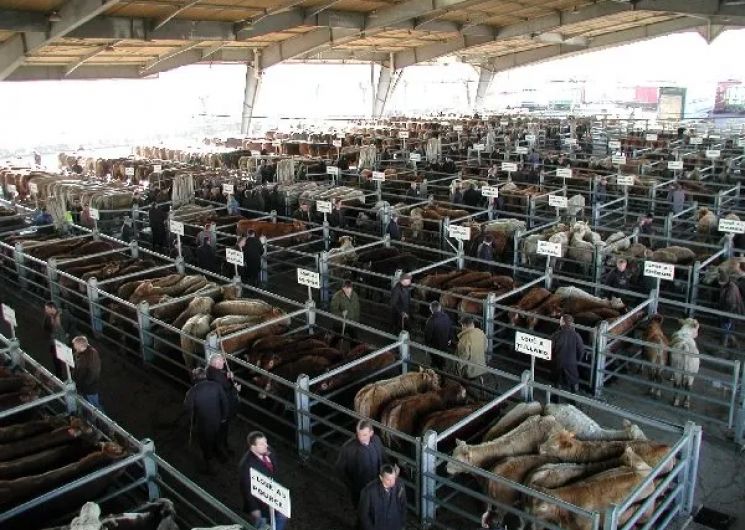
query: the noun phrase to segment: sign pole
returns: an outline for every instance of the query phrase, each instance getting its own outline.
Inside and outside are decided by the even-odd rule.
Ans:
[[[531,380],[534,381],[535,381],[535,356],[532,356],[531,354]]]
[[[177,241],[178,257],[181,258],[182,258],[182,254],[181,237],[178,233],[177,235]]]
[[[270,518],[271,528],[272,530],[276,530],[276,519],[275,512],[274,508],[270,507]]]

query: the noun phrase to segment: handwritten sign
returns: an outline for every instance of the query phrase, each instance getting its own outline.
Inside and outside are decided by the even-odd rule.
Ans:
[[[738,147],[745,147],[745,140],[744,138],[740,138],[739,140],[738,138]]]
[[[533,142],[535,142],[536,138],[537,137],[533,134],[528,134],[525,136],[525,140],[532,143]]]
[[[237,249],[226,248],[226,262],[239,266],[244,266],[244,259],[243,252]]]
[[[316,210],[320,213],[331,213],[332,211],[332,203],[329,201],[318,200],[317,202],[316,200]]]
[[[342,144],[342,140],[338,139],[332,141],[332,144],[334,147],[341,148]]]
[[[646,135],[646,141],[650,142],[654,142],[658,140],[658,135],[653,133],[651,133]]]
[[[523,155],[528,153],[528,148],[524,146],[517,146],[515,149],[516,154],[518,154]]]
[[[317,289],[320,289],[320,274],[316,272],[307,269],[297,268],[297,280],[298,284],[306,286]]]
[[[66,364],[71,368],[74,368],[75,364],[72,349],[68,346],[58,340],[55,340],[55,354],[57,358]]]
[[[630,186],[634,185],[635,181],[633,176],[631,175],[626,175],[622,176],[618,176],[616,179],[616,184],[622,186]]]
[[[682,160],[678,160],[676,161],[668,161],[668,169],[671,170],[682,170],[684,166],[683,167],[683,162]]]
[[[573,174],[573,173],[571,168],[560,168],[556,170],[557,177],[562,178],[572,178]]]
[[[340,169],[336,166],[327,166],[326,169],[327,174],[335,176],[338,176],[340,173]]]
[[[515,341],[515,350],[519,352],[545,360],[551,360],[552,344],[552,340],[521,332],[516,332]]]
[[[566,138],[565,140],[564,138],[564,143],[567,145],[574,146],[572,145],[577,145],[577,139],[573,138]]]
[[[399,131],[398,134],[398,138],[401,139],[408,139],[409,137],[409,132],[407,131]]]
[[[475,144],[473,145],[473,149],[478,152],[484,151],[485,149],[485,145],[480,143],[481,144]]]
[[[612,140],[608,142],[608,147],[611,149],[620,149],[621,147],[621,142],[617,140]]]
[[[410,156],[410,161],[415,162],[420,162],[422,158],[420,154],[416,153],[411,153]]]
[[[9,306],[5,304],[2,304],[2,315],[4,320],[10,325],[15,327],[17,324],[15,311]]]
[[[560,208],[568,208],[568,198],[563,196],[555,195],[549,195],[549,206]]]
[[[724,219],[720,219],[718,225],[718,229],[720,232],[741,234],[745,233],[745,221],[734,220]]]
[[[562,257],[562,249],[560,243],[555,243],[547,241],[538,241],[537,249],[537,253],[540,255],[555,257]]]
[[[100,220],[100,213],[98,209],[91,207],[88,208],[90,218],[96,220]]]
[[[452,225],[448,227],[449,231],[449,237],[456,239],[466,241],[470,240],[470,234],[471,230],[470,227],[464,226]]]
[[[501,170],[507,172],[516,172],[518,168],[516,163],[508,162],[502,162],[501,166]]]
[[[162,165],[160,164],[155,164],[153,167],[153,172],[156,173],[160,173],[162,170]]]
[[[613,156],[611,160],[613,165],[625,165],[627,161],[626,157],[624,156]]]
[[[29,188],[29,192],[33,195],[37,195],[38,193],[38,185],[34,182],[29,182],[28,186]]]
[[[692,137],[689,139],[689,143],[692,145],[699,145],[703,144],[703,138],[701,137]]]
[[[234,192],[234,185],[232,184],[223,184],[222,187],[223,194],[233,194]]]
[[[495,198],[498,197],[498,188],[495,186],[483,186],[481,189],[482,196],[491,198]]]
[[[710,150],[706,150],[705,157],[711,159],[717,159],[721,157],[721,151],[712,149]]]
[[[125,176],[134,176],[135,174],[135,168],[133,167],[126,167],[125,170]]]
[[[372,174],[372,180],[374,181],[378,181],[382,182],[385,181],[385,172],[375,171]]]
[[[271,478],[261,473],[252,467],[250,471],[251,495],[278,512],[289,518],[291,517],[291,506],[290,493],[288,489],[282,486]]]
[[[456,125],[453,127],[454,131],[458,132],[462,132],[463,130],[463,125]]]
[[[648,277],[659,278],[665,280],[674,280],[675,266],[672,264],[650,261],[644,261],[644,276]]]
[[[169,229],[171,233],[181,236],[184,236],[184,223],[182,222],[177,221],[173,220],[169,220]]]

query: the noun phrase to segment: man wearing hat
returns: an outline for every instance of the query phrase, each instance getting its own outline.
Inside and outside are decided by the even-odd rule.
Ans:
[[[487,361],[486,357],[488,344],[486,334],[475,325],[474,317],[466,316],[460,320],[462,330],[458,334],[458,341],[455,354],[458,358],[472,364],[454,362],[450,372],[473,383],[474,387],[468,387],[469,394],[476,399],[485,399],[484,388],[488,387],[486,376],[489,372],[486,367]]]
[[[724,312],[736,315],[741,315],[745,314],[745,307],[739,287],[732,277],[724,271],[720,269],[719,274],[718,282],[720,286],[719,299],[719,309]],[[734,318],[722,316],[720,319],[720,325],[723,332],[722,345],[725,349],[731,346],[736,348],[740,346],[734,334],[735,328],[735,322]]]
[[[404,273],[391,291],[391,299],[390,303],[392,323],[395,332],[398,333],[408,328],[410,315],[411,297],[411,287],[412,277],[411,273]]]

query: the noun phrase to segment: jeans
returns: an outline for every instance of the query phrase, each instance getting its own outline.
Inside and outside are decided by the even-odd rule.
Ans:
[[[99,395],[100,394],[89,394],[87,395],[83,395],[84,399],[97,408],[102,411],[103,411],[103,409],[100,402]]]
[[[284,530],[287,523],[287,518],[279,512],[275,511],[275,522],[276,530]],[[271,528],[270,523],[270,519],[268,518],[261,517],[258,522],[255,526],[260,530],[266,525],[267,527]]]

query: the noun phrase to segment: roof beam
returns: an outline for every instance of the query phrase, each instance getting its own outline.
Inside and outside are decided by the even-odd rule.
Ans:
[[[0,9],[0,30],[6,30],[24,32],[43,32],[48,29],[49,23],[45,14],[41,12],[14,10],[4,9]]]
[[[262,70],[284,61],[294,59],[301,55],[311,53],[317,50],[329,47],[336,41],[346,39],[357,34],[357,29],[351,29],[327,27],[310,30],[312,31],[273,44],[263,49],[260,58],[260,66]]]
[[[178,7],[168,15],[160,19],[154,24],[153,29],[154,30],[160,29],[174,18],[183,12],[193,7],[198,4],[202,0],[191,0]]]
[[[156,30],[151,30],[151,19],[102,16],[89,22],[69,33],[68,37],[79,38],[96,38],[142,40],[173,40],[196,41],[231,41],[236,39],[234,24],[216,21],[193,21],[181,19],[173,19],[165,26]]]
[[[84,56],[79,60],[72,64],[66,69],[65,74],[66,78],[85,63],[90,60],[105,52],[111,47],[115,46],[119,41],[112,41],[111,43],[98,47],[94,49],[89,53]]]
[[[118,3],[118,0],[68,0],[58,11],[61,21],[50,23],[47,32],[25,32],[14,36],[0,44],[0,81],[4,80],[25,61],[27,54],[32,53],[55,39],[62,37],[86,22],[96,17]]]
[[[226,43],[219,43],[208,48],[196,49],[196,46],[186,49],[183,48],[165,55],[153,61],[141,69],[141,75],[145,76],[149,76],[182,67],[187,66],[209,60],[217,62],[238,62],[247,63],[253,56],[253,50],[249,48],[225,48]]]
[[[154,59],[149,62],[143,67],[141,71],[142,75],[147,75],[148,71],[152,70],[156,66],[161,63],[167,60],[175,57],[183,53],[193,49],[199,46],[201,42],[192,42],[180,47]]]
[[[67,67],[63,65],[52,66],[32,64],[33,65],[23,65],[17,69],[6,78],[6,81],[43,81],[76,80],[115,79],[141,79],[138,66],[124,65],[107,66],[99,65],[83,65],[66,76]]]

